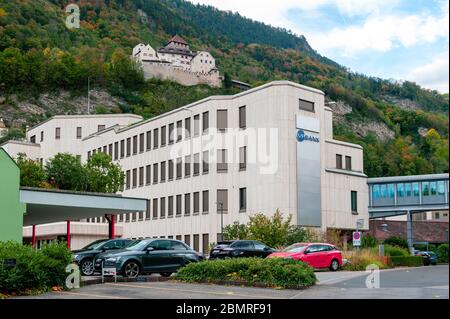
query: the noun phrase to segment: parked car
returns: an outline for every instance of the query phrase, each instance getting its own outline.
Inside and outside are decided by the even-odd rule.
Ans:
[[[325,243],[298,243],[287,247],[280,252],[276,252],[268,256],[268,258],[289,258],[304,262],[315,268],[328,268],[333,271],[337,271],[343,264],[342,253],[335,246]]]
[[[80,268],[81,273],[85,276],[89,276],[93,275],[95,271],[94,264],[95,257],[99,254],[107,251],[116,250],[122,249],[134,241],[130,239],[102,239],[93,242],[81,249],[73,251],[73,260]]]
[[[141,274],[160,273],[163,277],[168,277],[182,267],[191,262],[197,262],[203,260],[203,255],[195,251],[183,242],[171,239],[144,239],[137,240],[122,250],[109,252],[98,255],[95,261],[95,268],[101,270],[103,265],[104,268],[115,268],[118,275],[123,275],[124,277],[135,278]]]
[[[236,240],[232,241],[222,241],[220,242],[212,248],[209,258],[211,259],[222,258],[245,257],[260,257],[264,258],[276,251],[276,250],[258,241],[254,240]]]
[[[425,266],[433,265],[437,265],[437,256],[434,252],[430,251],[416,251],[415,254],[417,256],[422,256],[423,258],[423,262]]]

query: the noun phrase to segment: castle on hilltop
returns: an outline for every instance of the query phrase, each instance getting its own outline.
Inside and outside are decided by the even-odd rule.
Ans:
[[[207,84],[214,87],[220,87],[222,84],[222,79],[216,66],[215,59],[209,52],[203,51],[199,51],[195,52],[191,51],[189,45],[181,36],[174,35],[165,46],[156,50],[148,44],[141,43],[134,47],[132,54],[134,58],[141,64],[145,78],[157,78],[175,81],[181,84],[189,86],[199,84]]]

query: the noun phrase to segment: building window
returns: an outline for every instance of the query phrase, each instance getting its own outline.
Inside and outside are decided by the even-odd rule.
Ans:
[[[169,144],[173,144],[174,142],[174,133],[175,135],[174,128],[174,124],[172,123],[170,124],[169,125]]]
[[[126,173],[126,189],[130,189],[130,170],[127,170]]]
[[[103,146],[103,153],[106,154],[107,152],[107,146],[105,146],[107,145]]]
[[[209,212],[209,190],[208,192],[207,190],[202,192],[202,213],[204,213],[204,214]]]
[[[209,151],[204,151],[203,154],[202,162],[203,166],[203,174],[205,174],[209,173]]]
[[[173,217],[174,209],[174,203],[173,199],[174,200],[173,196],[169,196],[168,199],[168,217]]]
[[[182,195],[177,195],[176,198],[176,214],[177,216],[181,216],[182,212]]]
[[[132,174],[132,186],[133,188],[137,187],[137,169],[135,169],[137,168],[133,169]]]
[[[146,149],[147,151],[151,149],[151,131],[147,131],[146,134]]]
[[[239,108],[239,128],[241,129],[245,129],[246,127],[246,106],[243,106]]]
[[[209,252],[209,234],[203,234],[202,239],[202,251],[205,255],[206,254]]]
[[[120,143],[120,158],[124,158],[125,154],[125,140],[121,140]]]
[[[119,154],[119,142],[115,142],[114,145],[114,160],[118,160]]]
[[[316,111],[314,109],[314,103],[312,102],[300,99],[299,100],[299,109],[302,110],[312,112]]]
[[[345,156],[345,169],[348,170],[352,170],[352,164],[351,157],[349,156]]]
[[[44,131],[41,131],[40,136],[40,142],[43,142],[44,140]]]
[[[157,184],[158,182],[158,163],[154,163],[156,164],[153,164],[153,184]]]
[[[240,212],[244,212],[246,211],[247,203],[247,197],[246,188],[240,188],[239,191],[239,208]]]
[[[61,129],[62,128],[57,127],[55,130],[55,139],[60,139]]]
[[[127,138],[127,146],[126,155],[128,158],[131,154],[131,138]]]
[[[161,147],[165,146],[166,144],[166,135],[167,137],[166,130],[166,126],[162,126],[164,127],[161,127]]]
[[[137,147],[138,147],[137,143],[138,145],[138,138],[136,134],[134,137],[133,135],[133,155],[137,154],[138,150]]]
[[[200,115],[195,115],[194,118],[194,136],[198,136],[200,133]]]
[[[139,136],[139,152],[142,153],[144,152],[145,138],[145,134],[143,133],[142,132]]]
[[[191,118],[186,118],[185,121],[185,138],[187,139],[191,137]]]
[[[217,129],[220,131],[226,131],[227,127],[228,127],[227,118],[227,110],[217,110]]]
[[[165,218],[165,209],[166,211],[165,204],[165,199],[164,197],[160,199],[160,216],[161,218]]]
[[[199,213],[200,209],[200,193],[198,192],[194,192],[193,195],[193,200],[194,204],[193,213],[194,215]]]
[[[169,181],[173,180],[174,176],[174,165],[173,160],[169,160],[168,163],[168,177]]]
[[[185,235],[184,237],[184,241],[186,244],[186,245],[190,246],[190,235]]]
[[[197,153],[195,154],[194,155],[193,171],[193,175],[195,176],[199,175],[200,167],[200,155],[201,154]]]
[[[227,213],[228,207],[228,190],[224,189],[221,189],[217,190],[217,207],[218,213]]]
[[[161,161],[160,168],[160,174],[161,176],[160,175],[161,182],[165,182],[166,178],[166,163],[164,160],[162,163]]]
[[[151,165],[147,165],[146,168],[146,185],[152,184],[151,183]]]
[[[201,115],[203,116],[202,121],[202,132],[203,134],[207,134],[209,130],[209,112],[205,112]]]
[[[228,167],[227,160],[227,150],[223,149],[219,149],[218,151],[217,149],[217,171],[220,172],[227,172]]]
[[[105,129],[105,125],[98,125],[98,132],[104,130]]]
[[[177,121],[177,142],[181,141],[182,139],[182,121],[180,120],[181,121]]]
[[[430,195],[429,182],[422,182],[422,195],[424,196],[428,196]]]
[[[158,129],[154,129],[153,132],[154,137],[153,142],[154,143],[153,146],[154,149],[158,148]]]
[[[77,127],[76,130],[76,137],[77,139],[81,139],[82,137],[82,127]]]
[[[186,195],[185,193],[184,210],[185,208],[184,214],[185,212],[185,216],[189,216],[190,214],[190,195],[188,192]]]
[[[179,157],[176,161],[176,177],[177,179],[181,179],[182,177],[182,159],[180,158]]]
[[[440,219],[440,213],[439,212],[435,212],[435,219]]]
[[[193,248],[195,251],[199,251],[199,234],[194,234],[193,237]]]
[[[36,143],[36,137],[34,134],[32,137],[31,135],[30,142],[32,143]]]
[[[338,154],[336,154],[336,168],[338,169],[342,169],[342,155]]]
[[[242,170],[246,170],[247,158],[247,149],[245,145],[244,147],[240,147],[239,152],[239,169]]]
[[[191,156],[187,155],[189,156],[185,156],[185,177],[189,177],[191,173]]]
[[[154,199],[153,200],[153,219],[157,219],[158,217],[158,199],[156,198]]]
[[[141,188],[144,184],[144,167],[140,167],[139,170],[139,185]]]
[[[352,213],[356,213],[358,212],[357,205],[357,192],[355,191],[351,191],[351,209]]]

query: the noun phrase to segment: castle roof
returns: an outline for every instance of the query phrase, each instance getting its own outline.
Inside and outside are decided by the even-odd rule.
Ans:
[[[186,45],[188,45],[188,44],[181,36],[177,35],[173,36],[169,41],[168,44],[172,42],[178,43]]]

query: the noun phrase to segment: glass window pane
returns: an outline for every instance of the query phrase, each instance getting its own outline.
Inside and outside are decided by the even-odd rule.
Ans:
[[[419,183],[415,182],[417,183],[414,183],[412,184],[413,188],[413,196],[415,197],[419,197]]]
[[[444,195],[445,193],[445,182],[443,181],[438,181],[437,184],[437,190],[439,195]]]
[[[430,182],[430,191],[431,195],[437,195],[437,182]]]
[[[404,185],[403,183],[399,183],[398,185],[397,183],[397,196],[399,197],[403,197],[405,196]]]
[[[394,184],[388,184],[388,192],[389,198],[393,198],[395,197],[395,193]]]
[[[412,196],[412,192],[411,185],[410,183],[406,183],[405,186],[405,195],[408,197]]]
[[[422,182],[422,195],[425,196],[429,196],[429,182]]]

